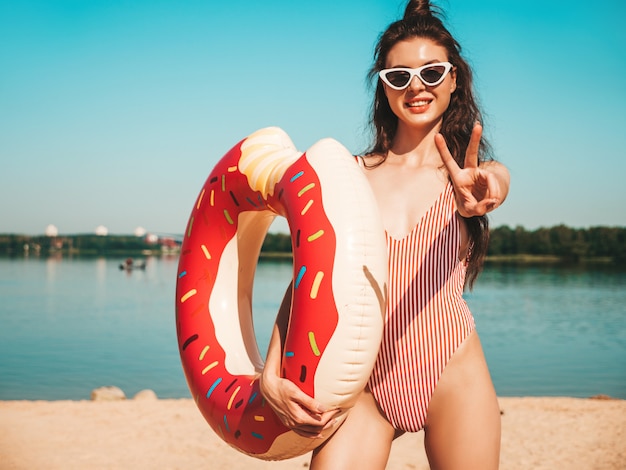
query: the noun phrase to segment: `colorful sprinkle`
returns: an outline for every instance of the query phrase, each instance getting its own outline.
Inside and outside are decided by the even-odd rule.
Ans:
[[[320,286],[324,276],[324,272],[320,271],[316,274],[311,290],[310,295],[311,300],[312,299],[316,299],[319,289]]]
[[[215,194],[214,190],[211,190],[210,197],[210,206],[213,207],[214,207],[215,202],[214,195]]]
[[[221,186],[222,192],[225,192],[226,188],[226,177],[227,176],[223,175],[222,176]]]
[[[203,361],[206,354],[210,348],[209,345],[206,345],[203,349],[200,355],[199,356],[198,360]]]
[[[182,349],[183,351],[192,343],[197,340],[199,336],[196,334],[195,334],[191,336],[183,343]]]
[[[195,217],[191,216],[189,222],[187,234],[187,236],[188,238],[191,234],[192,229],[194,220],[194,218]]]
[[[256,415],[254,416],[254,420],[260,422],[264,422],[265,420],[264,416]]]
[[[233,172],[237,171],[237,166],[231,166],[230,168],[229,166],[227,171],[232,173]]]
[[[227,405],[227,409],[230,410],[235,397],[237,395],[241,388],[241,386],[238,386],[235,390],[231,396]]]
[[[249,399],[248,403],[252,403],[257,396],[259,394],[256,392],[254,392]]]
[[[251,432],[251,435],[256,438],[261,440],[264,439],[262,435],[254,432]]]
[[[197,294],[197,290],[196,289],[192,289],[189,291],[181,297],[180,302],[183,303],[189,299],[190,298]]]
[[[237,199],[236,198],[235,193],[234,195],[233,191],[230,191],[229,193],[232,199],[236,206],[239,206],[239,203]]]
[[[212,385],[209,389],[206,395],[207,400],[208,399],[216,388],[222,381],[222,378],[218,378]]]
[[[295,288],[298,288],[300,283],[301,282],[303,277],[306,272],[306,266],[302,266],[296,278],[295,284]]]
[[[233,225],[234,224],[233,220],[230,215],[228,211],[229,210],[224,209],[224,214],[229,224]]]
[[[226,394],[230,389],[237,381],[238,379],[236,378],[226,387],[225,392]]]
[[[291,351],[286,351],[284,355],[286,356],[284,357],[294,357],[295,353]]]
[[[227,432],[230,432],[230,428],[227,420],[227,416],[225,414],[223,419],[225,427]]]
[[[205,193],[205,189],[203,188],[201,193],[198,199],[197,206],[196,204],[196,209],[199,209]]]
[[[204,244],[200,246],[207,260],[211,260],[211,256],[206,246]]]
[[[324,235],[324,230],[319,230],[319,231],[309,236],[307,239],[308,242],[311,242],[319,238]]]
[[[209,365],[202,370],[202,375],[204,375],[210,370],[215,367],[218,363],[218,361],[215,361]]]
[[[302,214],[304,216],[308,211],[312,205],[313,204],[313,200],[309,200],[301,212],[301,216]]]
[[[304,171],[300,171],[290,179],[290,182],[293,182],[299,178],[304,175]]]
[[[179,279],[187,275],[187,272],[186,271],[182,271],[179,275],[179,277],[178,275]]]
[[[321,354],[316,342],[314,332],[310,331],[308,334],[309,342],[312,350],[315,356],[320,356]]]
[[[298,192],[298,197],[301,197],[303,194],[312,189],[315,187],[315,183],[310,183],[310,184],[306,186]]]

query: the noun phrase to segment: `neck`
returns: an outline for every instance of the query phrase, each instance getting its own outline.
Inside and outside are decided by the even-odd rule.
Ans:
[[[434,138],[441,128],[441,123],[427,127],[410,127],[400,123],[389,153],[389,157],[395,159],[418,165],[430,164],[440,166],[442,162],[440,155],[435,145]]]

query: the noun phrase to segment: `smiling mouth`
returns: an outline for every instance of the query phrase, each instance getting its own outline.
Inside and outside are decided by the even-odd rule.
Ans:
[[[419,101],[414,101],[406,103],[406,106],[410,108],[422,107],[427,105],[430,104],[431,100],[417,100]]]

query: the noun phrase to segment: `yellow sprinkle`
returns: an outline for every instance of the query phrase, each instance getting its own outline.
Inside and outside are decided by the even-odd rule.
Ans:
[[[198,201],[196,207],[198,209],[199,209],[205,193],[205,190],[204,187],[198,199]]]
[[[228,211],[225,208],[224,213],[224,214],[229,224],[233,225],[234,224],[233,220],[230,215]]]
[[[241,388],[241,386],[238,386],[233,393],[227,405],[227,409],[230,410],[235,397],[238,393]]]
[[[205,245],[201,245],[201,248],[204,253],[205,257],[209,260],[211,259],[211,256],[206,246]]]
[[[232,167],[228,167],[228,172],[233,172],[237,171],[237,166],[230,166]]]
[[[226,184],[224,183],[226,183],[225,179],[226,181],[225,175],[222,175],[222,191],[225,192],[226,188]]]
[[[264,417],[259,415],[255,415],[254,418],[255,422],[256,421],[262,422],[265,421]]]
[[[212,208],[214,205],[214,190],[211,190],[210,197],[210,204]]]
[[[196,289],[192,289],[189,291],[181,297],[180,302],[183,303],[187,300],[198,293]]]
[[[308,211],[312,205],[313,204],[313,200],[309,200],[307,204],[305,206],[301,212],[301,215],[305,215]]]
[[[321,237],[324,233],[324,231],[323,230],[319,230],[319,231],[309,236],[307,239],[308,242],[311,242]]]
[[[192,216],[190,219],[187,233],[187,237],[189,237],[191,234],[194,221],[194,217]]]
[[[321,283],[324,276],[324,273],[320,270],[316,275],[311,288],[310,297],[312,299],[316,299],[319,289]]]
[[[218,363],[218,361],[215,361],[209,365],[202,370],[202,375],[204,375],[210,370],[215,367]]]
[[[316,343],[314,332],[310,331],[308,334],[310,345],[313,352],[315,356],[320,356],[320,352]]]
[[[199,357],[199,359],[201,362],[204,358],[206,354],[210,348],[209,345],[206,345],[202,351]]]
[[[311,189],[315,187],[315,185],[314,183],[310,183],[310,184],[306,186],[298,192],[298,197],[300,197],[305,193]]]

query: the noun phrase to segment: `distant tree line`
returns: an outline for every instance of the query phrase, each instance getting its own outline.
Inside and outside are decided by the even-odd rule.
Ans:
[[[520,226],[513,228],[501,226],[491,230],[488,259],[497,260],[518,260],[525,256],[538,257],[550,257],[559,261],[574,263],[586,261],[602,261],[626,266],[626,227],[594,227],[583,229],[576,229],[561,225],[529,231]],[[117,235],[99,236],[90,234],[53,237],[6,234],[0,234],[0,254],[16,256],[24,254],[33,254],[46,255],[57,252],[85,255],[127,255],[146,253],[159,253],[162,248],[159,244],[150,243],[143,237]],[[262,256],[289,256],[292,250],[290,234],[282,233],[268,233],[262,247]]]
[[[605,261],[626,266],[626,227],[593,227],[585,229],[576,229],[561,225],[549,228],[540,228],[536,230],[529,231],[520,226],[513,228],[502,226],[491,230],[488,257],[495,259],[514,259],[526,255],[537,257],[552,257],[564,262],[575,263],[587,260]],[[291,252],[291,239],[289,234],[268,234],[263,245],[263,252]]]
[[[531,232],[519,226],[514,228],[503,226],[491,230],[488,256],[532,255],[539,256],[557,256],[561,261],[576,263],[586,260],[603,260],[626,266],[626,227],[594,227],[583,229],[576,229],[561,225],[548,228],[540,228]]]
[[[33,236],[14,234],[0,234],[0,254],[12,256],[29,255],[41,255],[46,256],[56,253],[62,253],[84,255],[132,255],[150,252],[161,252],[161,246],[157,244],[148,242],[145,238],[129,235],[114,235],[100,236],[93,234],[86,234],[59,236]]]

